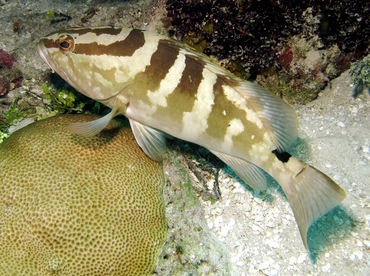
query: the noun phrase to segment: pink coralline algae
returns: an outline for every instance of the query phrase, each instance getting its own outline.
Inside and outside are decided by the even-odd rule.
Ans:
[[[5,50],[0,49],[0,69],[5,66],[7,69],[11,69],[13,67],[15,60],[11,55],[4,51]]]
[[[5,51],[1,49],[0,50],[0,97],[5,95],[8,91],[13,89],[17,87],[20,87],[22,79],[22,74],[19,70],[14,67],[13,67],[15,62],[15,58]]]
[[[8,90],[8,88],[9,86],[7,81],[1,77],[0,78],[0,96],[1,96],[5,95]]]

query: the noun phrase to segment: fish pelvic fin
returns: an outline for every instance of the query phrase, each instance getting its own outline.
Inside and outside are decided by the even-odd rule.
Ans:
[[[118,109],[116,105],[108,114],[96,120],[87,122],[82,122],[70,124],[68,127],[68,130],[73,133],[84,137],[91,137],[97,134],[103,130],[109,123],[117,113]]]
[[[166,150],[166,134],[160,131],[142,124],[134,120],[130,119],[129,120],[135,139],[143,151],[152,159],[156,161],[162,161],[164,154]]]
[[[290,181],[283,181],[279,182],[290,203],[292,209],[299,228],[300,234],[306,249],[308,249],[307,234],[309,228],[311,224],[338,205],[345,199],[346,195],[345,191],[330,178],[322,172],[311,166],[302,163],[303,167],[296,175],[290,178]]]

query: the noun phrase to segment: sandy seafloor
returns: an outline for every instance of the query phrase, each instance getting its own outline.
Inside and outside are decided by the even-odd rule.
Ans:
[[[310,164],[321,170],[334,179],[347,193],[347,197],[343,204],[313,226],[308,233],[310,252],[303,247],[290,205],[274,183],[267,192],[256,193],[242,185],[225,170],[221,170],[218,180],[221,198],[213,201],[207,199],[192,171],[187,168],[189,163],[197,164],[197,160],[186,160],[181,153],[172,151],[164,171],[168,178],[165,195],[169,228],[169,235],[156,272],[159,275],[323,275],[370,275],[370,102],[370,95],[365,93],[354,99],[348,71],[332,82],[319,98],[305,106],[294,106],[299,114],[301,143],[297,147],[296,152]],[[38,57],[34,45],[41,34],[51,31],[56,27],[45,28],[46,24],[38,23],[33,27],[27,24],[33,20],[45,18],[46,12],[51,9],[59,9],[63,12],[70,14],[81,9],[88,10],[89,0],[86,5],[77,0],[78,6],[75,10],[71,1],[40,1],[35,2],[0,0],[0,49],[17,52],[20,66],[26,77],[23,86],[13,93],[24,94],[31,89],[35,94],[42,91],[36,79],[38,74],[47,70]],[[18,19],[24,25],[20,38],[15,38],[11,29],[14,19]],[[206,184],[211,188],[208,192],[212,195],[213,177]],[[74,25],[72,20],[66,25]]]

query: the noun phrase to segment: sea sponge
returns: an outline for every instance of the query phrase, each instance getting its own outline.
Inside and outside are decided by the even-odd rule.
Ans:
[[[0,145],[0,275],[151,275],[155,268],[156,259],[166,236],[167,227],[165,219],[162,195],[164,180],[161,164],[149,159],[138,146],[130,130],[121,126],[119,122],[112,122],[106,130],[92,138],[84,138],[70,133],[65,129],[71,122],[93,120],[95,116],[81,115],[64,115],[47,119],[27,126],[14,133]]]

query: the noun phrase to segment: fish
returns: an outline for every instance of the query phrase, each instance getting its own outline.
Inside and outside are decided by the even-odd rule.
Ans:
[[[54,32],[40,39],[37,48],[43,61],[79,92],[111,108],[110,112],[97,120],[86,123],[76,123],[70,127],[71,131],[83,136],[92,136],[100,132],[115,115],[122,114],[128,118],[137,143],[150,158],[161,161],[166,150],[166,141],[170,136],[203,146],[229,166],[247,184],[256,190],[266,190],[268,182],[265,172],[273,177],[282,188],[292,208],[304,246],[308,249],[307,232],[312,223],[341,203],[345,198],[346,192],[328,176],[315,168],[303,162],[288,152],[298,135],[298,120],[295,110],[283,100],[257,84],[241,79],[219,65],[207,56],[178,41],[152,31],[112,27],[99,27],[81,28],[77,27]]]

